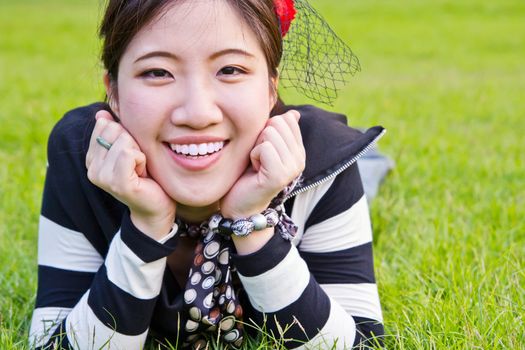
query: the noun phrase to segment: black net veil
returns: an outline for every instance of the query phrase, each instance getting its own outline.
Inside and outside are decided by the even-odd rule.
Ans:
[[[283,40],[283,56],[279,67],[280,77],[280,85],[284,88],[294,88],[304,95],[314,100],[332,106],[338,95],[338,90],[342,88],[355,73],[361,70],[359,60],[347,44],[342,41],[318,12],[305,0],[294,0],[296,11],[295,19],[289,23],[281,23],[281,27],[289,25],[289,30]]]

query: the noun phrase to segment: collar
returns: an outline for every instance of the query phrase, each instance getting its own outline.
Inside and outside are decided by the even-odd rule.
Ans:
[[[347,126],[347,120],[344,115],[326,111],[311,105],[302,105],[300,106],[286,106],[284,110],[296,109],[301,115],[299,124],[306,153],[306,162],[301,183],[288,195],[287,199],[317,186],[326,181],[330,180],[349,167],[374,146],[377,141],[387,132],[382,126],[374,126],[363,132]]]

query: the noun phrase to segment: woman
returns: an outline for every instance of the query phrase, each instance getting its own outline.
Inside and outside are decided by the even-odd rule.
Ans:
[[[102,24],[104,79],[109,104],[97,103],[71,111],[55,126],[48,144],[48,166],[39,232],[39,286],[29,339],[37,347],[141,349],[148,334],[175,347],[205,348],[207,340],[219,337],[223,343],[236,347],[243,346],[244,332],[259,328],[280,337],[287,348],[311,346],[347,348],[383,333],[380,308],[373,272],[370,223],[366,201],[355,161],[384,131],[378,126],[363,134],[346,127],[346,118],[309,106],[288,107],[278,104],[277,87],[283,40],[295,15],[294,2],[265,0],[141,1],[109,0]]]

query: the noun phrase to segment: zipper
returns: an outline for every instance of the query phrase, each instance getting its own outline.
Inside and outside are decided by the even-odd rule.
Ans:
[[[375,137],[365,148],[352,158],[346,163],[334,172],[326,177],[319,180],[305,187],[293,191],[288,195],[284,199],[284,203],[285,202],[292,197],[296,195],[307,191],[322,184],[323,183],[330,180],[334,178],[348,168],[373,147],[382,136],[386,133],[386,129],[383,129],[380,134]]]

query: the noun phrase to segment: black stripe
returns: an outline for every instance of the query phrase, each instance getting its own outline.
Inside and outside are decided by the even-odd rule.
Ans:
[[[41,212],[43,216],[56,223],[62,226],[71,230],[78,231],[78,230],[73,223],[65,213],[65,208],[61,205],[60,200],[61,193],[55,190],[52,185],[54,174],[53,168],[48,168],[43,191],[43,199]]]
[[[152,299],[138,299],[118,287],[108,280],[105,264],[97,274],[89,295],[88,304],[94,313],[101,322],[111,329],[119,333],[127,335],[137,335],[141,334],[148,328],[156,301],[156,297]]]
[[[373,348],[382,347],[384,344],[383,340],[384,336],[384,327],[382,323],[376,320],[371,319],[362,317],[353,316],[356,326],[356,337],[353,346],[361,349],[363,348],[367,349],[368,347]]]
[[[254,253],[246,255],[232,254],[232,262],[240,274],[247,277],[251,277],[259,275],[270,270],[279,264],[286,256],[292,247],[290,241],[283,239],[281,235],[276,232],[269,241],[264,246]]]
[[[147,263],[169,256],[175,249],[178,241],[178,236],[177,234],[165,243],[161,244],[140,231],[132,222],[128,210],[123,216],[121,230],[121,239],[141,260]]]
[[[56,307],[73,308],[77,303],[85,292],[89,289],[95,275],[95,273],[65,270],[52,267],[39,265],[38,268],[38,288],[35,308],[46,307]]]
[[[120,223],[120,215],[114,215],[120,210],[118,206],[111,206],[107,200],[108,194],[90,184],[86,183],[85,174],[72,174],[78,170],[80,160],[64,154],[48,167],[44,189],[42,207],[42,215],[57,224],[71,230],[82,233],[102,257],[106,255],[109,241],[115,233]],[[101,223],[112,236],[106,238],[102,232]],[[95,197],[94,204],[89,203],[88,197]],[[89,186],[86,193],[82,190],[84,186]],[[102,215],[96,216],[94,211],[98,211]],[[112,198],[113,203],[118,202]],[[118,217],[118,223],[114,218]],[[113,220],[109,219],[113,215]]]
[[[301,257],[305,260],[310,271],[320,284],[360,283],[375,283],[373,260],[372,243],[370,242],[365,244],[336,252],[320,253],[300,252]]]
[[[68,350],[72,349],[66,333],[66,318],[61,323],[55,330],[46,344],[42,346],[34,348],[36,350]]]
[[[349,209],[364,196],[364,191],[357,164],[355,162],[354,164],[337,176],[331,186],[315,206],[305,224],[304,231],[305,231],[311,226],[320,223]]]
[[[251,319],[261,328],[278,339],[280,339],[279,329],[276,324],[276,320],[282,329],[288,329],[284,335],[284,338],[293,340],[285,342],[286,348],[294,348],[302,345],[317,334],[324,326],[329,318],[331,306],[329,298],[311,275],[309,283],[299,299],[294,302],[283,309],[273,313],[261,313],[256,310],[250,305],[246,308],[244,321],[249,325]],[[257,330],[253,327],[245,326],[251,334],[256,334]],[[250,303],[244,294],[241,300],[245,305]],[[300,327],[296,322],[294,325],[294,316],[299,321]]]

